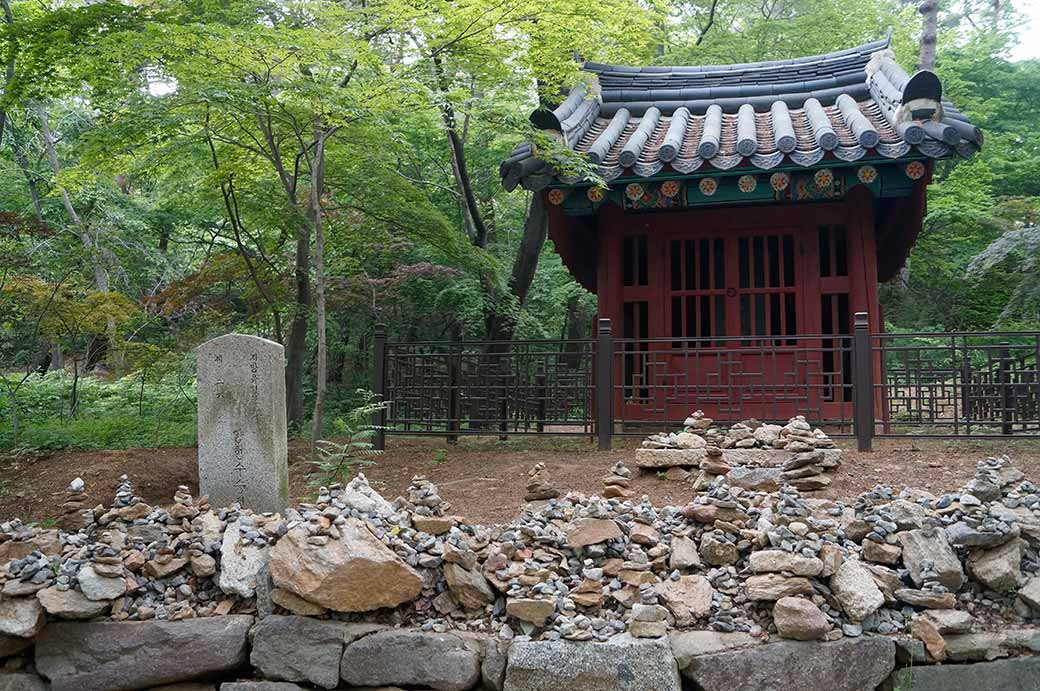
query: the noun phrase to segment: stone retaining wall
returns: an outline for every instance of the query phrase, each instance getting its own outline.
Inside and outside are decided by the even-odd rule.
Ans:
[[[704,631],[677,632],[663,639],[638,639],[622,633],[605,643],[558,641],[503,640],[466,632],[436,633],[371,624],[275,615],[258,619],[244,614],[171,622],[51,622],[27,649],[14,653],[0,646],[0,656],[9,655],[0,674],[0,691],[131,691],[139,688],[178,691],[291,691],[299,689],[407,689],[514,691],[798,691],[1027,691],[1040,688],[1040,657],[1018,657],[974,663],[931,665],[911,661],[922,656],[914,640],[871,636],[827,642],[782,641],[760,644],[745,634]],[[1007,655],[1011,649],[980,638],[968,659]],[[1040,649],[1040,633],[1022,628],[1014,637],[1002,632],[1002,641],[1015,639],[1022,650]]]

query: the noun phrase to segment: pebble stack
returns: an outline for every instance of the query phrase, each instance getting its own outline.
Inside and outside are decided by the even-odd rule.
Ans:
[[[89,524],[92,519],[92,513],[88,514],[86,507],[87,496],[84,490],[86,485],[83,480],[77,477],[70,484],[66,490],[67,495],[62,507],[62,515],[58,520],[58,526],[65,530],[77,530]]]
[[[551,499],[559,497],[560,493],[551,483],[548,472],[543,463],[538,463],[529,471],[524,501],[535,501]]]
[[[617,461],[612,468],[609,475],[603,478],[604,485],[603,496],[608,499],[614,498],[623,499],[627,499],[633,497],[635,492],[629,488],[631,481],[631,471],[622,459]]]
[[[748,489],[775,490],[782,484],[789,484],[805,491],[823,489],[831,483],[829,474],[840,465],[840,452],[833,441],[820,429],[813,429],[803,416],[792,417],[785,426],[766,424],[752,418],[735,424],[724,432],[714,426],[714,421],[698,410],[685,420],[682,432],[650,434],[636,453],[637,466],[648,469],[691,467],[699,470],[699,474],[691,478],[696,490],[703,490],[715,476],[726,476],[729,482]]]

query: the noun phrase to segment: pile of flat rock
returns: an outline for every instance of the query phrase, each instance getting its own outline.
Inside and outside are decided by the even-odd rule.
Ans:
[[[765,424],[753,418],[733,425],[724,432],[714,425],[714,421],[698,410],[685,420],[682,431],[650,435],[636,452],[636,464],[639,468],[657,471],[666,470],[676,479],[693,479],[696,488],[703,489],[718,476],[724,476],[728,483],[747,489],[774,491],[785,483],[804,491],[822,490],[831,484],[830,476],[841,464],[841,451],[821,429],[815,429],[801,416],[792,417],[786,425]]]
[[[607,641],[622,633],[635,638],[659,638],[671,631],[697,629],[743,636],[751,642],[777,637],[798,640],[836,640],[870,634],[902,636],[910,653],[931,660],[962,660],[1040,644],[1040,638],[1000,632],[1032,623],[1040,616],[1040,491],[1003,457],[979,462],[977,476],[958,493],[936,496],[918,490],[878,487],[848,503],[807,497],[791,482],[769,492],[743,488],[718,472],[697,488],[686,505],[657,507],[631,493],[628,468],[619,461],[604,478],[604,496],[571,493],[532,500],[512,523],[488,527],[472,525],[452,513],[433,482],[416,475],[405,495],[389,503],[360,475],[348,484],[323,487],[315,500],[278,514],[257,514],[239,507],[215,508],[180,487],[169,508],[146,506],[125,479],[112,506],[95,508],[79,530],[42,529],[13,520],[0,524],[0,650],[12,650],[37,635],[49,619],[180,620],[236,614],[284,614],[409,627],[428,632],[469,631],[506,639]],[[819,438],[796,420],[775,435],[791,444]],[[544,466],[531,472],[541,498],[551,494]],[[798,448],[791,458],[824,450]]]

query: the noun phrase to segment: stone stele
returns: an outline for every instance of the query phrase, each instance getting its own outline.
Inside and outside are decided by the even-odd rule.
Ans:
[[[200,490],[216,506],[227,506],[234,502],[259,512],[283,511],[288,503],[287,442],[284,367],[284,349],[280,344],[251,335],[229,334],[206,342],[198,348],[198,449]]]

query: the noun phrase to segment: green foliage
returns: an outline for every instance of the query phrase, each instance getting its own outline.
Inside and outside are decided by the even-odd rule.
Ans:
[[[75,414],[69,412],[69,406],[73,383],[72,378],[62,372],[53,372],[43,376],[31,375],[18,393],[18,412],[22,423],[19,444],[15,446],[9,419],[11,402],[7,396],[0,400],[0,449],[26,451],[53,450],[67,448],[100,449],[176,446],[193,446],[196,439],[196,406],[194,380],[183,381],[181,373],[170,373],[160,379],[150,377],[143,371],[112,381],[92,376],[81,377],[76,383],[77,401]]]
[[[380,428],[370,423],[372,415],[386,408],[386,404],[370,391],[359,389],[356,393],[360,403],[332,423],[332,429],[335,439],[323,439],[315,442],[317,457],[310,462],[314,469],[309,476],[311,485],[316,487],[348,482],[359,468],[373,464],[382,451],[375,449],[372,440]]]

